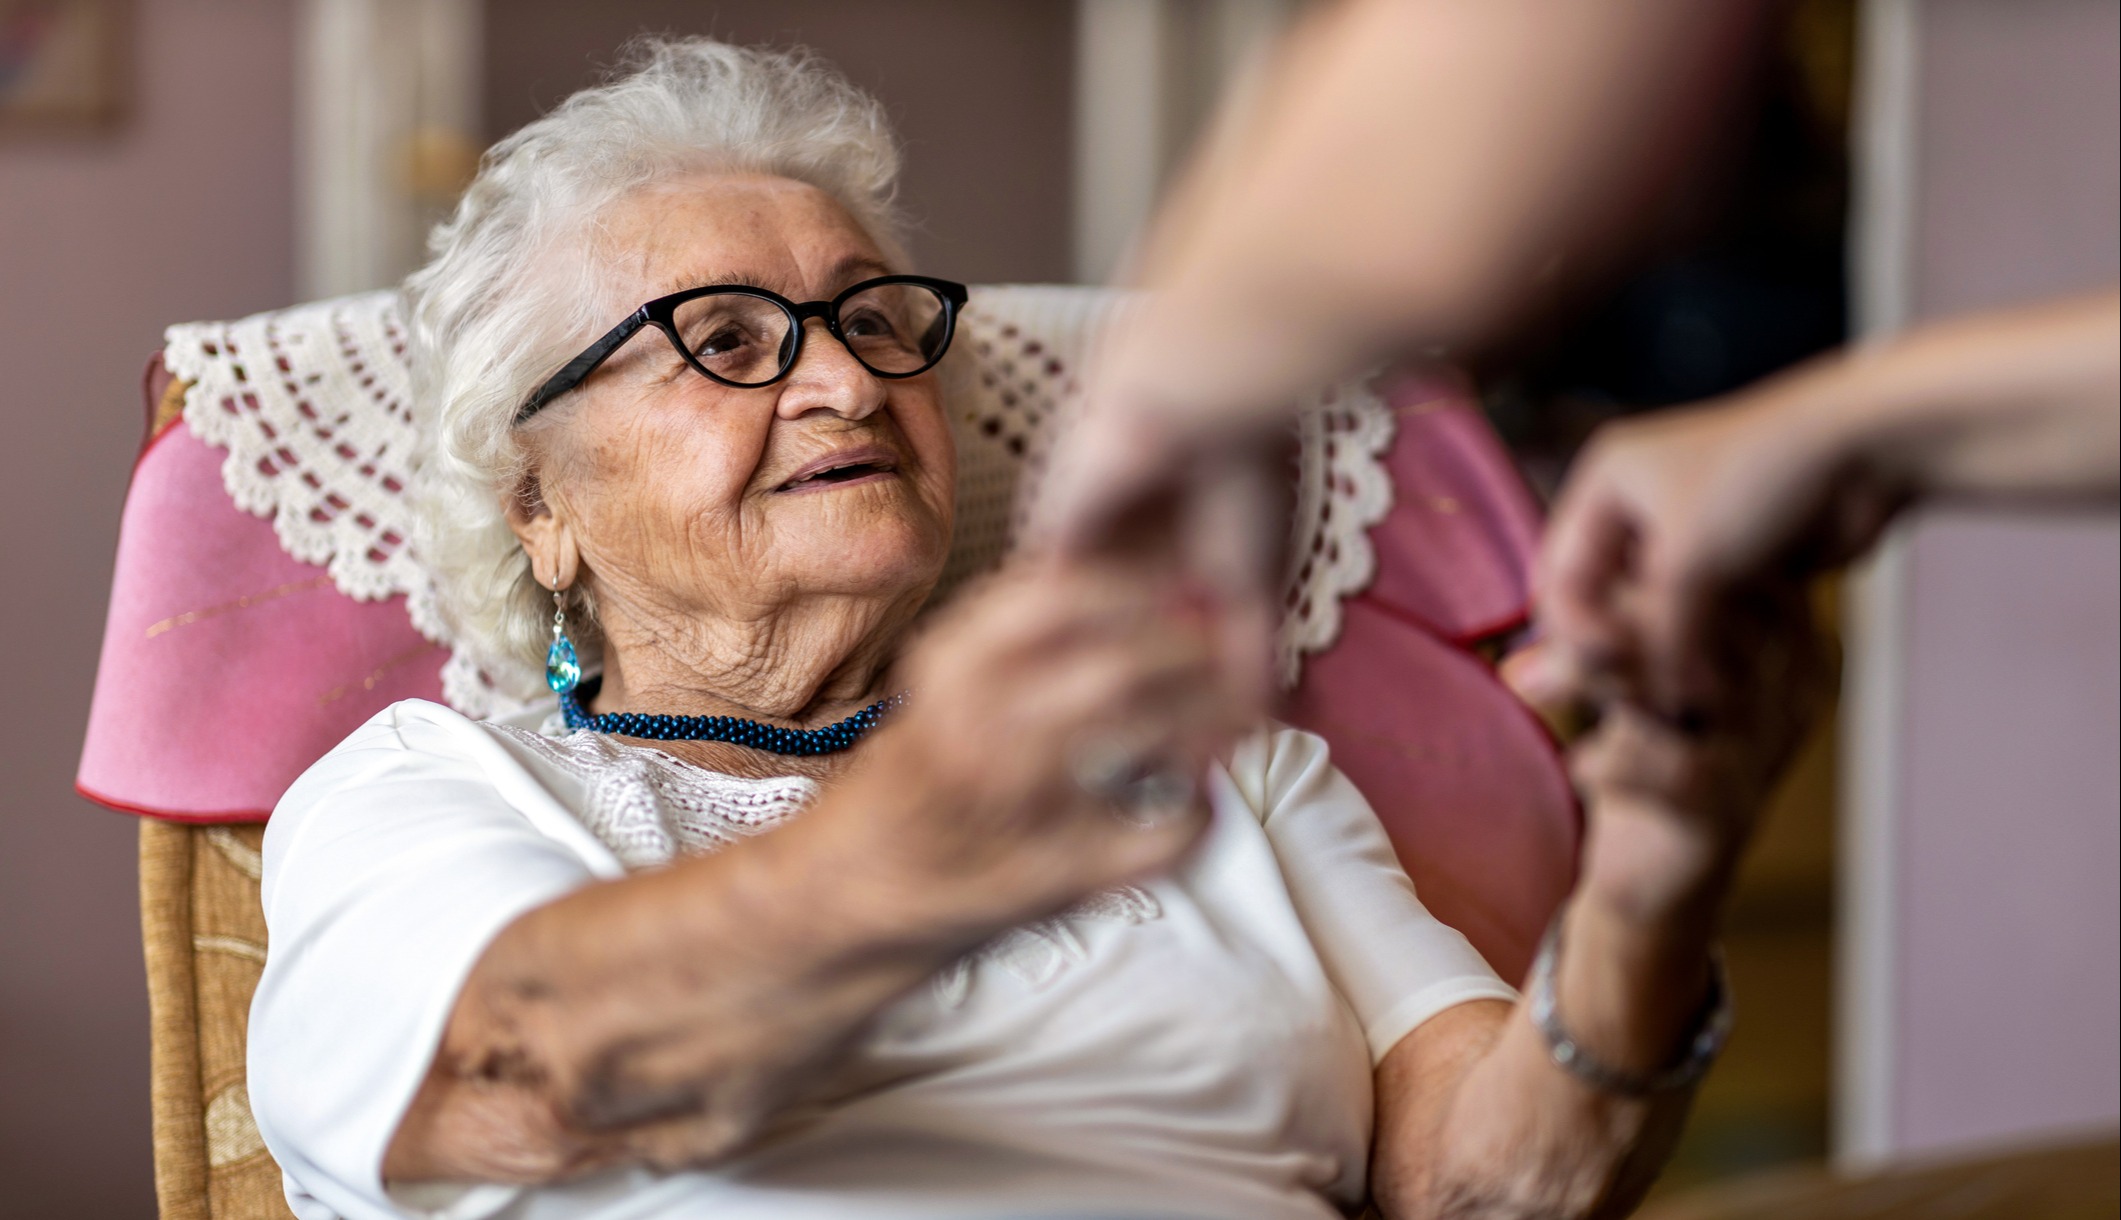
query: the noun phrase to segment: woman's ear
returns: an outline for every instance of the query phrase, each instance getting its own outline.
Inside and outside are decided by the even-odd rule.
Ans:
[[[579,552],[573,536],[571,520],[563,508],[547,501],[536,473],[532,473],[508,496],[505,509],[508,524],[531,561],[534,577],[541,586],[550,589],[565,589],[572,586],[578,576]]]

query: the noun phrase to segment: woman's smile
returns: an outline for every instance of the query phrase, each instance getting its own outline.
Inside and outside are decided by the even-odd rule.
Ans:
[[[774,489],[776,494],[796,494],[815,493],[897,479],[900,463],[897,453],[886,445],[870,444],[845,449],[815,458],[800,467]]]

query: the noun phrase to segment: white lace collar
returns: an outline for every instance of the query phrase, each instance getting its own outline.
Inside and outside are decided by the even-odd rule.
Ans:
[[[681,854],[707,853],[777,826],[807,807],[818,796],[818,784],[804,777],[745,778],[694,766],[664,752],[589,731],[566,732],[556,712],[538,732],[498,722],[494,726],[582,784],[583,796],[575,816],[631,870],[666,864]]]
[[[538,731],[498,722],[491,725],[584,785],[576,817],[631,870],[663,865],[682,855],[711,852],[782,825],[809,806],[821,791],[817,782],[804,777],[745,778],[691,765],[659,750],[588,731],[567,732],[555,712]],[[1010,930],[940,972],[931,985],[938,1002],[948,1009],[963,1004],[981,965],[995,965],[1032,990],[1044,988],[1089,953],[1080,925],[1092,923],[1142,924],[1161,917],[1163,907],[1149,891],[1131,885],[1097,893],[1059,915]]]

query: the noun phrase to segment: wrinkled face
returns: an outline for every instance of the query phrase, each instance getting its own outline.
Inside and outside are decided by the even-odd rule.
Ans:
[[[647,327],[578,387],[524,426],[543,501],[568,527],[585,572],[606,609],[645,623],[716,619],[766,627],[793,608],[842,603],[851,614],[875,614],[878,605],[918,605],[941,571],[953,523],[955,454],[934,372],[892,381],[875,377],[816,319],[809,320],[800,361],[783,381],[745,390],[711,382],[684,363],[662,332]],[[608,323],[641,302],[694,286],[731,282],[767,288],[797,302],[831,299],[852,283],[889,272],[875,243],[836,202],[815,188],[782,178],[700,173],[629,197],[600,217],[601,275],[619,304]]]

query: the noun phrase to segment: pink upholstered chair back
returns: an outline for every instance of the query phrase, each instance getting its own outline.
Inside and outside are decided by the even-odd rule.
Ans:
[[[1367,533],[1375,573],[1360,590],[1297,582],[1338,606],[1298,606],[1310,643],[1290,653],[1296,681],[1284,718],[1325,735],[1339,764],[1375,803],[1425,901],[1471,938],[1507,977],[1520,977],[1541,929],[1571,881],[1578,836],[1576,807],[1552,746],[1540,724],[1502,686],[1475,647],[1523,623],[1537,509],[1461,384],[1445,376],[1409,376],[1376,387],[1388,413],[1350,414],[1305,435],[1317,517],[1363,499],[1333,499],[1363,475],[1335,445],[1377,444],[1367,459],[1388,483]],[[276,376],[326,439],[337,413],[389,405],[312,401],[297,357],[257,353],[220,401],[190,401],[158,355],[147,372],[148,431],[124,510],[104,647],[77,785],[91,800],[149,817],[189,823],[263,822],[294,777],[378,709],[403,698],[442,699],[446,649],[416,628],[403,594],[357,601],[331,568],[290,556],[301,527],[368,512],[317,480],[262,415],[235,458],[311,497],[292,515],[289,498],[237,507],[228,451],[199,439],[200,411],[248,419]],[[1070,384],[1082,345],[1040,333],[1045,319],[1081,313],[1082,290],[985,290],[967,316],[961,377],[993,412],[964,422],[1000,454],[1017,453]],[[1351,570],[1342,550],[1364,536],[1322,528],[1306,535],[1313,562]],[[354,521],[378,563],[406,540],[389,522]],[[995,500],[1007,487],[970,485],[965,495]],[[1005,527],[991,524],[990,551],[1006,545]]]

